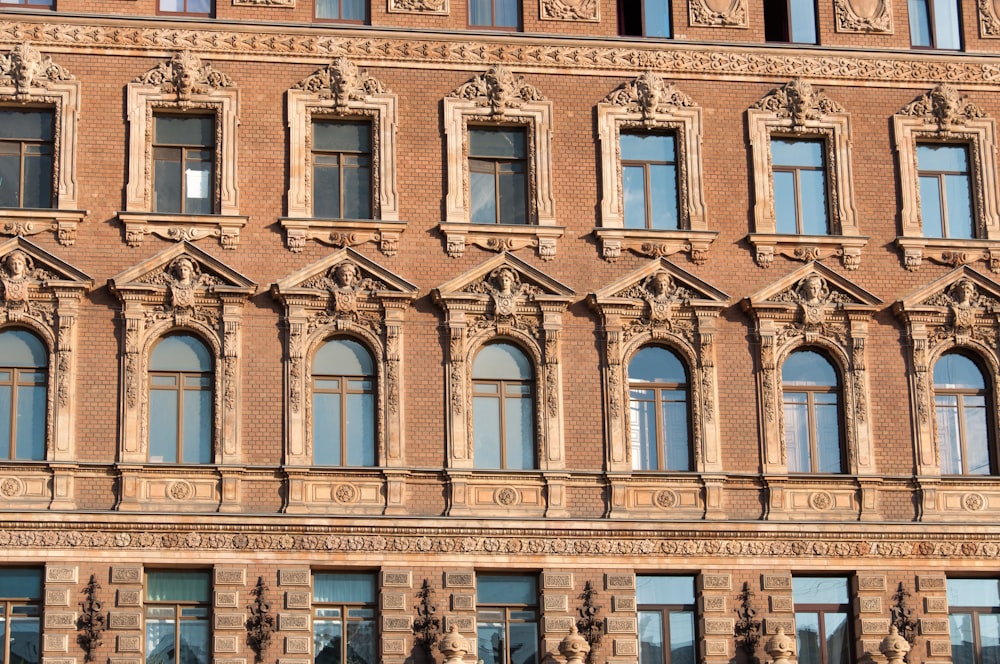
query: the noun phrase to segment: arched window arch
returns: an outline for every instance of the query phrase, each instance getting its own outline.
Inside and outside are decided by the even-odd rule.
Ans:
[[[318,465],[343,466],[375,466],[375,365],[371,354],[362,344],[348,338],[334,338],[324,343],[315,353],[312,366],[313,414],[313,464]]]
[[[989,428],[987,384],[982,370],[973,359],[959,352],[948,352],[938,359],[933,369],[934,391],[941,473],[959,475],[989,475],[993,469]]]
[[[475,468],[520,469],[532,469],[536,468],[534,400],[534,371],[530,360],[520,349],[509,343],[500,342],[484,346],[476,356],[472,366],[474,461]]]
[[[691,450],[689,430],[689,383],[688,372],[684,364],[674,352],[660,346],[645,346],[635,353],[628,366],[630,429],[633,468],[639,470],[656,470],[691,471]]]
[[[213,368],[212,355],[208,347],[192,334],[180,333],[162,337],[153,348],[149,363],[149,461],[155,463],[212,463]]]
[[[24,329],[15,328],[0,331],[0,431],[5,432],[6,446],[1,443],[0,458],[20,460],[43,460],[45,456],[46,409],[48,370],[48,352],[44,344],[35,334]]]
[[[813,350],[800,350],[789,354],[782,367],[784,429],[788,472],[839,473],[843,471],[843,456],[840,426],[840,379],[834,365],[822,354]]]

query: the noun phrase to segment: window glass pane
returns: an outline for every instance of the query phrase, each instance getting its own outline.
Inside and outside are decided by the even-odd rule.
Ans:
[[[519,168],[517,172],[509,173],[501,173],[499,180],[500,210],[500,223],[507,224],[527,224],[526,189],[526,180],[524,174]]]
[[[375,575],[368,573],[323,573],[314,573],[314,601],[326,603],[351,603],[374,604],[376,600],[376,582]]]
[[[21,206],[28,208],[47,208],[52,206],[52,158],[50,150],[43,153],[25,157],[24,168],[24,184]]]
[[[822,150],[823,142],[812,140],[784,140],[771,138],[772,162],[775,166],[792,166],[822,168],[824,164]]]
[[[154,118],[155,130],[155,137],[154,142],[158,145],[172,145],[213,147],[215,142],[215,116],[187,116],[159,115]]]
[[[946,175],[944,179],[947,204],[947,218],[949,237],[965,239],[970,239],[974,237],[970,183],[968,175]]]
[[[472,164],[470,159],[470,220],[474,223],[497,223],[497,207],[496,174],[491,170],[487,173],[471,170]]]
[[[989,436],[987,426],[987,417],[985,397],[965,397],[963,401],[965,406],[966,448],[968,474],[983,475],[991,475],[991,468],[989,448]]]
[[[538,637],[538,627],[536,622],[525,622],[523,623],[511,623],[509,627],[510,637],[509,651],[511,664],[533,664],[537,661]]]
[[[631,390],[630,414],[631,439],[633,468],[639,470],[655,470],[659,468],[658,451],[658,444],[656,438],[656,416],[654,396],[654,390]]]
[[[44,386],[23,386],[18,388],[16,432],[16,458],[20,460],[44,460],[45,453],[46,390]]]
[[[670,9],[668,0],[645,0],[642,4],[644,12],[644,36],[663,37],[671,37],[670,14]]]
[[[942,214],[940,182],[939,178],[935,176],[921,176],[919,179],[920,207],[923,235],[930,238],[943,238],[944,228]]]
[[[962,474],[962,454],[958,405],[958,397],[953,395],[936,395],[936,412],[938,428],[938,441],[942,474]]]
[[[828,210],[826,196],[825,172],[821,170],[804,170],[799,172],[800,189],[799,194],[801,201],[803,233],[809,235],[826,235],[830,233],[828,219]]]
[[[677,191],[676,167],[672,165],[650,165],[650,171],[651,187],[652,227],[659,229],[677,229],[679,225]]]
[[[40,660],[41,647],[40,638],[40,622],[38,617],[15,617],[10,620],[10,639],[9,643],[11,664],[38,664]],[[0,643],[0,653],[2,653],[2,643]]]
[[[801,394],[785,392],[783,409],[787,462],[789,472],[808,472],[812,471],[809,443],[808,408],[805,394]]]
[[[525,397],[506,397],[504,411],[505,419],[506,469],[530,469],[535,467],[533,440],[533,414],[532,401],[530,395]]]
[[[974,578],[969,579],[955,578],[947,578],[947,600],[950,607],[1000,607],[1000,582],[996,579]]]
[[[342,465],[341,439],[341,394],[336,394],[313,392],[313,463],[317,465]]]
[[[493,22],[492,13],[492,4],[491,0],[469,0],[469,23],[473,26],[491,26]]]
[[[977,390],[985,390],[985,384],[983,376],[977,365],[972,360],[965,356],[957,353],[949,353],[944,355],[934,364],[934,388],[943,388],[956,389],[961,388]]]
[[[908,5],[910,29],[911,43],[914,46],[931,46],[930,14],[928,4],[929,0],[908,0]]]
[[[197,619],[180,621],[180,651],[179,664],[209,664],[209,625],[207,619]]]
[[[472,375],[474,379],[525,380],[530,380],[532,376],[531,364],[526,356],[517,348],[512,345],[504,343],[496,343],[484,346],[478,353],[473,363]]]
[[[675,144],[673,136],[661,134],[633,134],[621,133],[620,138],[621,160],[659,162],[673,163],[675,159]]]
[[[203,389],[191,390],[184,390],[183,421],[184,428],[183,451],[183,463],[211,463],[212,391]]]
[[[496,15],[496,23],[497,27],[517,28],[519,24],[520,4],[517,0],[494,0]]]
[[[17,452],[10,443],[13,404],[12,397],[13,387],[9,385],[0,385],[0,438],[3,441],[0,447],[0,459],[9,459]]]
[[[181,212],[182,170],[179,150],[156,148],[154,152],[154,212],[177,213]]]
[[[687,379],[685,367],[674,353],[664,348],[656,346],[646,346],[639,350],[633,357],[629,364],[628,375],[630,382],[650,382],[676,384],[687,384]]]
[[[936,48],[958,50],[961,46],[957,0],[934,0],[933,4],[934,12],[935,44]]]
[[[351,621],[347,623],[347,664],[375,664],[376,658],[375,625],[373,621],[369,620],[362,621]]]
[[[477,596],[477,603],[488,605],[525,605],[534,606],[537,602],[537,579],[531,576],[487,575],[478,575],[476,580]]]
[[[835,394],[821,394],[814,394],[817,459],[817,472],[838,473],[842,470],[837,399]]]
[[[819,621],[819,613],[809,613],[796,611],[795,616],[797,660],[803,664],[821,664],[822,660],[821,643]]]
[[[147,590],[146,597],[147,601],[194,602],[208,603],[210,599],[211,589],[210,572],[201,570],[171,570],[169,571],[150,571],[146,573],[146,582]]]
[[[175,638],[175,624],[173,620],[152,620],[147,618],[145,622],[146,632],[146,664],[174,664],[176,651]]]
[[[42,110],[20,110],[2,109],[0,113],[0,139],[31,139],[50,142],[53,138],[53,112]]]
[[[670,611],[668,616],[670,631],[670,664],[695,664],[695,630],[694,613],[686,611]]]
[[[485,622],[477,622],[478,658],[484,664],[506,664],[506,651],[505,632],[503,623]]]
[[[808,577],[794,576],[793,581],[793,599],[796,604],[821,604],[844,605],[849,604],[849,597],[847,579],[840,577]]]
[[[371,179],[370,170],[365,159],[364,164],[360,164],[356,167],[344,169],[344,214],[346,218],[357,219],[367,219],[371,217]]]
[[[791,31],[791,41],[797,43],[806,43],[815,44],[817,40],[816,33],[815,0],[791,0],[789,4]]]
[[[1000,616],[996,615],[979,614],[979,627],[980,647],[982,655],[982,664],[996,664],[1000,659]]]
[[[640,664],[661,664],[665,661],[663,654],[663,636],[662,613],[658,611],[639,611],[639,637],[640,645],[639,660]]]
[[[339,13],[339,0],[316,0],[316,18],[336,19],[340,18]],[[317,654],[319,653],[319,649],[316,650]]]
[[[360,376],[368,377],[373,376],[373,361],[371,355],[363,345],[351,339],[333,339],[320,346],[314,357],[313,364],[313,374],[320,375]]]
[[[339,160],[333,159],[326,160],[314,159],[313,202],[313,213],[315,217],[336,218],[341,218],[340,203],[340,175]]]
[[[690,605],[695,603],[694,586],[694,576],[678,576],[636,575],[636,591],[637,605]]]
[[[174,390],[164,390],[152,389],[149,396],[150,401],[149,452],[149,461],[153,463],[177,463],[178,442],[178,392]]]
[[[325,621],[315,620],[313,625],[314,633],[314,642],[315,664],[342,664],[342,623],[338,621]]]
[[[354,466],[375,466],[374,419],[374,396],[370,394],[351,394],[347,396],[347,465]]]
[[[647,224],[646,217],[645,182],[645,172],[643,166],[629,166],[625,165],[622,172],[623,180],[623,192],[624,222],[626,228],[645,228]]]
[[[975,650],[974,635],[972,624],[972,614],[953,613],[949,615],[952,658],[952,664],[976,664],[974,657]]]
[[[41,570],[35,569],[13,568],[0,568],[0,597],[24,599],[41,599],[42,577]]]
[[[688,431],[686,394],[682,391],[663,391],[662,416],[663,421],[665,470],[682,471],[690,471],[690,453]]]
[[[0,207],[20,207],[20,164],[19,145],[10,146],[0,142]],[[7,147],[11,147],[10,153],[4,149]]]
[[[468,130],[469,140],[469,155],[477,157],[497,157],[522,159],[526,156],[525,139],[525,132],[521,130],[472,129]]]
[[[501,456],[500,434],[501,430],[500,417],[500,399],[493,397],[484,397],[478,396],[473,398],[474,459],[476,468],[501,468]]]
[[[795,174],[787,171],[774,171],[773,176],[774,204],[775,210],[776,232],[780,234],[798,234],[798,212],[795,193]]]
[[[184,185],[185,196],[184,213],[191,214],[212,214],[211,182],[213,169],[210,155],[207,160],[205,154],[199,154],[186,162],[184,175],[185,179]]]
[[[838,385],[837,375],[832,365],[821,354],[811,351],[797,351],[788,356],[782,367],[782,380],[785,385],[801,385],[834,387]]]
[[[918,169],[922,171],[969,173],[967,148],[963,145],[945,144],[921,144],[917,146]]]
[[[167,336],[160,340],[154,348],[150,361],[150,371],[178,371],[207,372],[212,370],[212,359],[207,347],[194,336],[181,334]]]
[[[30,332],[20,329],[8,329],[0,333],[0,366],[9,367],[21,367],[42,368],[48,366],[48,354],[45,347],[39,338]]]
[[[313,131],[314,135],[313,150],[320,150],[339,151],[366,153],[370,152],[370,124],[358,122],[332,122],[318,121],[313,123]]]

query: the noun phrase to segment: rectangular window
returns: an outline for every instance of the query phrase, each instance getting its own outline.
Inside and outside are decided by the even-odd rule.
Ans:
[[[154,119],[153,164],[154,198],[153,211],[165,213],[212,214],[214,210],[215,117],[208,116],[156,115]]]
[[[957,0],[908,0],[908,5],[911,43],[913,47],[959,50],[961,46],[960,20]]]
[[[211,580],[209,571],[170,570],[166,571],[149,571],[146,575],[145,626],[145,664],[208,664],[210,660],[210,628]]]
[[[814,0],[764,0],[765,40],[771,42],[784,42],[810,44],[817,44],[816,10]]]
[[[213,9],[213,0],[158,0],[159,13],[174,13],[201,16],[211,16]]]
[[[671,25],[671,4],[669,0],[619,0],[618,6],[619,18],[619,28],[621,36],[640,36],[668,38],[672,36]]]
[[[537,664],[539,655],[539,640],[537,595],[537,580],[534,576],[478,575],[476,580],[477,590],[477,623],[478,657],[484,664]]]
[[[13,568],[0,568],[0,663],[21,664],[39,664],[41,660],[41,633],[40,626],[42,583],[42,573],[40,569]]]
[[[827,179],[823,140],[800,140],[771,138],[772,168],[776,230],[777,234],[829,235],[829,213],[827,199]]]
[[[524,129],[495,129],[469,128],[470,218],[473,223],[506,224],[527,224],[527,200],[526,133]]]
[[[620,152],[622,172],[625,228],[679,229],[679,220],[677,166],[674,135],[661,134],[624,134],[620,134]]]
[[[47,7],[52,8],[54,0],[0,0],[0,5],[19,5],[35,7]]]
[[[795,606],[795,619],[798,663],[803,664],[848,664],[852,663],[851,648],[850,605],[847,579],[842,577],[793,577],[793,598]]]
[[[993,664],[1000,660],[1000,583],[995,579],[956,579],[948,578],[947,583],[947,598],[949,606],[949,617],[953,664]]]
[[[315,10],[317,19],[347,22],[364,23],[368,20],[366,0],[316,0]]]
[[[0,208],[52,208],[54,126],[52,110],[22,110],[0,109]]]
[[[972,207],[971,179],[967,146],[950,144],[917,144],[917,156],[920,204],[924,237],[967,239],[975,238]]]
[[[636,576],[636,597],[639,625],[639,664],[696,664],[695,596],[693,576]]]
[[[521,4],[519,0],[469,0],[468,10],[469,12],[468,19],[470,27],[483,27],[508,30],[518,30],[520,26]]]
[[[369,123],[336,121],[315,121],[313,125],[313,213],[315,217],[338,219],[370,219],[372,215],[371,131]]]
[[[377,664],[377,635],[375,619],[375,612],[377,593],[376,576],[372,573],[314,573],[313,578],[313,592],[314,614],[313,622],[314,642],[314,659],[316,664]]]

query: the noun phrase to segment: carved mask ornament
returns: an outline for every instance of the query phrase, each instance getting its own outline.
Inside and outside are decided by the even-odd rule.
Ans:
[[[825,279],[817,275],[813,274],[802,279],[797,286],[796,290],[798,294],[802,321],[806,326],[813,327],[822,325],[825,319],[825,309],[830,297],[830,291]]]
[[[978,307],[978,294],[975,285],[967,279],[963,279],[954,284],[949,293],[953,303],[949,308],[953,319],[953,324],[957,331],[968,331],[974,326],[976,314]]]
[[[343,261],[330,270],[330,276],[334,284],[331,289],[333,310],[338,313],[352,313],[357,311],[357,301],[360,290],[356,287],[360,284],[361,278],[360,270],[355,263],[348,261]]]
[[[19,250],[14,250],[3,258],[3,269],[1,278],[4,289],[4,297],[7,304],[24,304],[28,299],[28,287],[33,266],[33,261],[28,255]]]
[[[517,274],[509,268],[499,268],[490,275],[492,286],[491,294],[493,299],[494,312],[497,317],[511,317],[515,315],[516,311],[517,298],[520,292],[520,284]]]
[[[201,273],[198,264],[188,256],[181,256],[172,261],[168,267],[168,273],[170,278],[169,285],[172,306],[176,309],[193,309],[195,305],[195,290],[199,284]]]
[[[676,288],[670,275],[664,271],[660,271],[646,279],[643,285],[646,294],[644,298],[648,302],[650,319],[655,322],[662,322],[670,320],[674,311],[676,302],[674,296]]]

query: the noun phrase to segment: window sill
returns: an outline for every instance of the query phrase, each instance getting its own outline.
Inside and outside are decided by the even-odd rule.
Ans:
[[[536,247],[538,255],[542,260],[552,260],[556,254],[556,240],[564,236],[565,228],[558,226],[482,224],[459,222],[441,222],[438,228],[445,237],[447,254],[453,259],[463,256],[467,245],[472,244],[484,249],[496,252],[513,251],[526,247]]]
[[[1000,273],[1000,240],[909,237],[896,237],[896,244],[903,252],[903,262],[906,269],[912,271],[918,270],[924,258],[936,263],[953,267],[981,261],[986,262],[990,270],[995,273]]]
[[[840,256],[844,269],[855,270],[860,266],[861,250],[867,243],[870,238],[863,236],[842,236],[790,235],[759,233],[752,233],[747,236],[748,241],[755,249],[755,260],[761,268],[770,268],[776,254],[794,260],[805,262],[824,259],[834,256]]]
[[[313,239],[325,244],[340,248],[368,243],[377,243],[381,252],[387,256],[395,256],[398,252],[400,236],[406,227],[406,222],[397,221],[314,218],[313,217],[283,217],[278,220],[279,224],[286,232],[286,247],[295,254],[304,250],[307,239]]]
[[[6,208],[0,210],[0,234],[11,236],[25,236],[38,234],[44,232],[54,232],[59,243],[64,246],[71,246],[75,245],[78,225],[87,216],[87,211],[81,210],[73,210],[22,208]]]
[[[146,235],[155,235],[164,239],[176,241],[195,241],[205,237],[218,237],[221,246],[225,249],[235,250],[238,245],[241,229],[247,224],[249,217],[242,215],[209,215],[175,214],[148,212],[130,212],[120,211],[117,216],[125,228],[125,241],[131,247],[141,246]]]
[[[619,258],[623,250],[630,250],[640,255],[657,258],[683,252],[689,254],[690,260],[699,265],[704,263],[707,259],[708,248],[718,235],[718,231],[635,229],[600,227],[593,230],[593,235],[599,240],[601,254],[604,259],[613,262]]]

